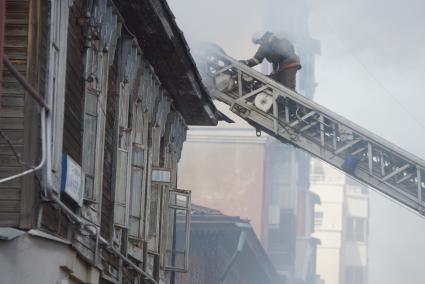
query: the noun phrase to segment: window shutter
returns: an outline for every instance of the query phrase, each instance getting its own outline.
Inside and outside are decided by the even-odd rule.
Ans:
[[[130,186],[133,138],[131,125],[129,120],[130,114],[130,97],[136,77],[136,68],[140,67],[140,58],[137,53],[137,49],[133,45],[133,40],[127,39],[122,41],[119,64],[120,81],[119,98],[118,133],[117,161],[116,174],[115,193],[114,216],[114,222],[116,226],[127,227],[128,222],[130,195]]]
[[[129,236],[140,241],[143,237],[143,222],[144,200],[145,202],[144,191],[145,188],[144,183],[145,175],[146,171],[145,170],[147,161],[145,153],[146,141],[144,139],[147,133],[147,119],[143,119],[143,113],[141,104],[140,102],[134,106],[133,119],[133,133],[134,137],[132,150],[133,150],[131,169],[131,201],[130,208],[129,231]]]
[[[51,115],[52,119],[47,121],[47,131],[52,131],[48,133],[50,141],[47,145],[47,151],[52,153],[52,160],[46,161],[47,173],[49,177],[53,177],[52,183],[53,188],[59,191],[60,184],[62,153],[64,114],[65,88],[62,87],[65,85],[66,73],[67,47],[69,12],[69,1],[53,0],[51,4],[51,18],[50,27],[52,28],[50,36],[50,54],[48,86],[48,94],[49,103],[52,107]]]

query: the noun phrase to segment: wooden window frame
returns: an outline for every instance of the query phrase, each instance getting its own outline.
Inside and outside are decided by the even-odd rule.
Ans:
[[[51,107],[50,119],[47,119],[46,124],[47,137],[50,137],[47,146],[47,152],[52,153],[51,158],[46,160],[46,176],[48,180],[48,185],[60,195],[61,172],[62,158],[64,114],[65,100],[65,87],[66,77],[68,36],[69,14],[69,7],[73,4],[73,0],[52,0],[51,5],[49,25],[51,28],[49,43],[48,83],[47,90],[47,102]]]
[[[128,235],[130,240],[137,241],[144,241],[144,232],[145,226],[144,222],[145,218],[145,209],[147,169],[148,164],[147,153],[148,119],[147,114],[143,112],[143,108],[139,99],[133,106],[133,123],[134,127],[133,136],[133,150],[131,168],[132,169],[130,194],[131,194],[130,202]],[[140,160],[136,160],[136,151],[139,150],[143,152],[143,157],[139,157]],[[140,175],[134,175],[135,171],[140,171]]]
[[[133,139],[132,121],[130,119],[132,110],[131,95],[133,92],[134,83],[137,78],[136,73],[136,68],[141,68],[141,55],[138,50],[134,45],[134,39],[128,36],[122,39],[119,52],[118,69],[119,78],[118,82],[119,86],[118,119],[117,135],[118,139],[117,144],[115,182],[114,219],[114,226],[123,229],[128,229],[130,204],[131,178],[131,170]]]
[[[172,227],[171,242],[167,242],[171,247],[168,246],[166,250],[166,263],[164,268],[166,271],[170,271],[186,273],[189,269],[189,257],[190,235],[190,227],[191,205],[191,191],[179,189],[169,189],[170,196],[167,209],[170,216],[174,216],[173,226]],[[184,241],[184,245],[183,250],[179,250],[175,248],[175,238],[177,238],[178,231],[176,228],[178,222],[183,222],[184,226],[184,233],[183,237]],[[183,254],[183,266],[178,266],[178,263],[175,263],[176,255],[179,254]],[[185,205],[179,204],[178,197],[184,197],[186,200]],[[178,210],[183,212],[186,214],[182,217],[175,216],[175,215]],[[175,194],[175,199],[170,195]]]

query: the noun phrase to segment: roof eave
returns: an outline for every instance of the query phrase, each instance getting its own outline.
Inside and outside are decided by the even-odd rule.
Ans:
[[[132,0],[116,0],[114,2],[123,18],[128,29],[136,38],[145,56],[153,67],[156,73],[164,87],[173,99],[176,108],[182,115],[187,125],[216,125],[220,118],[220,114],[214,105],[204,86],[188,47],[187,43],[182,33],[176,24],[175,19],[166,1],[162,0],[130,1]]]

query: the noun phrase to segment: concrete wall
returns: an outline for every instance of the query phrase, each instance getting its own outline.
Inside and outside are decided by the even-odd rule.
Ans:
[[[32,236],[27,233],[17,238],[9,241],[0,241],[0,284],[17,284],[52,283],[56,284],[81,283],[98,283],[100,271],[87,265],[78,257],[73,249],[67,244]]]
[[[367,225],[367,221],[369,217],[369,202],[366,188],[349,178],[343,173],[329,165],[317,160],[313,160],[311,164],[312,171],[310,177],[310,189],[321,197],[321,204],[316,206],[316,213],[322,214],[321,222],[316,215],[315,226],[315,236],[322,242],[318,247],[317,258],[317,272],[324,281],[325,284],[344,284],[345,274],[347,267],[363,267],[367,272],[368,258]],[[346,236],[347,232],[347,221],[349,217],[363,218],[366,220],[365,227],[366,236],[364,241],[358,241],[348,240]],[[367,283],[367,275],[365,275],[363,283]]]

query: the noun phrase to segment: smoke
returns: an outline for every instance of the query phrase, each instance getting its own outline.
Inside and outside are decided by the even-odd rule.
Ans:
[[[220,0],[168,0],[171,8],[190,45],[196,41],[210,41],[219,44],[230,55],[236,58],[248,58],[254,54],[256,47],[250,41],[251,34],[257,30],[266,28],[273,31],[286,33],[300,52],[308,44],[313,45],[319,42],[311,41],[305,35],[320,42],[315,60],[316,65],[312,74],[317,82],[314,98],[319,103],[420,157],[425,157],[423,142],[425,135],[425,79],[425,16],[425,0],[359,0],[355,1],[341,0],[302,1],[298,0],[234,0],[230,1]],[[419,284],[423,282],[422,269],[425,264],[425,219],[411,213],[377,194],[371,193],[370,250],[369,283],[397,284],[402,283]],[[296,17],[310,19],[303,24],[296,21]]]

